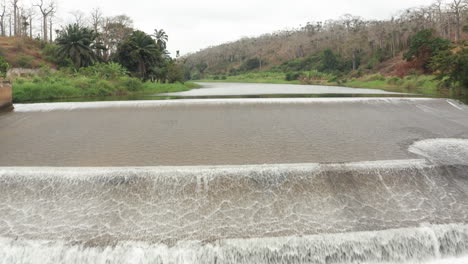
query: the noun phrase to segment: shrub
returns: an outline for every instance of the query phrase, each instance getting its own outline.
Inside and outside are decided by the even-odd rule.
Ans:
[[[24,68],[32,68],[34,59],[33,57],[25,55],[18,56],[16,63],[19,67]]]
[[[242,66],[241,65],[241,69],[245,71],[250,71],[259,68],[261,64],[260,60],[257,58],[251,58],[244,62]]]
[[[367,69],[373,69],[375,66],[376,65],[379,63],[379,59],[375,58],[373,58],[368,62],[367,67]]]
[[[119,80],[119,81],[125,90],[132,91],[141,91],[143,88],[143,84],[141,80],[136,78],[126,77],[124,77]]]
[[[288,72],[287,74],[286,72],[285,79],[287,81],[291,81],[298,80],[299,76],[300,78],[301,73],[297,72]]]
[[[121,65],[117,63],[111,62],[109,63],[99,63],[92,66],[80,68],[79,70],[79,74],[89,77],[104,79],[108,80],[112,80],[127,76],[128,74],[127,70]]]
[[[219,76],[215,76],[214,75],[213,80],[219,80],[220,79]]]
[[[3,57],[0,57],[0,77],[6,77],[6,75],[10,67],[10,66]]]
[[[400,77],[396,76],[393,76],[387,80],[387,83],[391,85],[397,85],[401,84],[402,79]]]

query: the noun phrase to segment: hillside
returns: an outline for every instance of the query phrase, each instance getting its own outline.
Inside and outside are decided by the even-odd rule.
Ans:
[[[344,74],[357,70],[367,73],[380,73],[384,75],[393,75],[396,71],[396,67],[403,62],[402,54],[408,49],[412,37],[418,32],[425,29],[433,29],[434,35],[455,42],[460,42],[468,40],[468,33],[461,30],[457,33],[454,28],[455,19],[449,6],[436,8],[432,6],[402,11],[400,15],[387,20],[367,20],[363,18],[350,15],[345,15],[337,20],[328,20],[324,22],[309,22],[306,26],[290,30],[271,33],[214,46],[186,56],[185,61],[185,67],[194,79],[203,78],[209,75],[236,75],[251,72],[273,71],[285,73],[289,72],[317,70],[322,72]],[[468,29],[468,12],[464,12],[459,21],[461,28]]]
[[[0,37],[0,56],[4,57],[7,62],[9,63],[12,68],[37,68],[44,64],[56,69],[55,65],[47,60],[42,51],[42,45],[40,41],[34,40],[29,38],[13,37]]]

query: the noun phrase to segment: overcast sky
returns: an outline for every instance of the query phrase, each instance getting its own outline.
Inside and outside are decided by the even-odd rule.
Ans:
[[[106,16],[122,14],[128,15],[134,20],[136,28],[150,33],[156,28],[163,28],[169,35],[168,47],[173,56],[176,50],[180,50],[182,54],[197,51],[206,47],[238,39],[245,36],[254,36],[282,29],[297,27],[304,24],[308,21],[320,21],[337,18],[348,13],[361,16],[368,19],[385,19],[390,17],[403,9],[431,4],[432,0],[280,0],[141,0],[58,0],[60,13],[62,17],[74,10],[80,10],[87,13],[94,8],[100,7]]]

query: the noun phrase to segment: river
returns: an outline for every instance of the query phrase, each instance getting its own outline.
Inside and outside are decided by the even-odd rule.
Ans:
[[[342,90],[344,95],[358,93],[359,97],[303,98],[256,98],[200,99],[199,94],[210,92],[201,90],[183,94],[184,99],[198,92],[193,99],[64,103],[18,104],[14,111],[0,114],[0,263],[466,263],[468,254],[468,106],[455,100],[442,98],[396,97],[401,94],[390,94],[386,97],[362,97],[363,90]],[[279,87],[264,85],[267,94]],[[222,89],[236,90],[236,84]],[[227,93],[218,89],[211,94]]]

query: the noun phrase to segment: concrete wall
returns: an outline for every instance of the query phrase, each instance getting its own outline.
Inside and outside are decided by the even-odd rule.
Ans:
[[[12,86],[10,82],[8,81],[0,80],[0,110],[8,109],[12,107]]]

